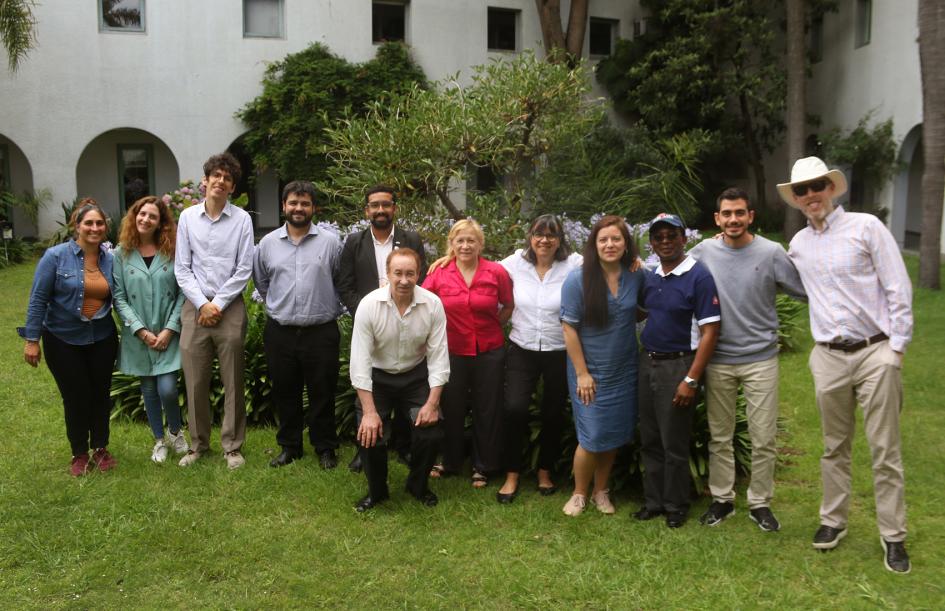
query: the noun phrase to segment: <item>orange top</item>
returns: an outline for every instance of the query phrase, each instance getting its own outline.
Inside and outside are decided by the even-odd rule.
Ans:
[[[94,271],[86,270],[84,274],[84,296],[82,306],[82,315],[90,319],[98,312],[105,303],[110,294],[108,283],[99,269]]]

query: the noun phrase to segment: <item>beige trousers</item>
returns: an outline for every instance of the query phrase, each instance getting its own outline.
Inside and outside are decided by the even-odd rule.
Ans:
[[[888,342],[881,342],[853,353],[847,353],[817,344],[812,350],[809,363],[814,380],[817,403],[821,414],[824,442],[824,453],[821,459],[823,498],[820,513],[822,524],[836,528],[846,528],[851,492],[851,450],[855,429],[855,410],[858,402],[863,411],[865,433],[871,451],[874,492],[878,525],[881,536],[888,541],[903,541],[906,536],[906,515],[899,421],[902,402],[901,359],[890,347]]]
[[[223,312],[222,319],[215,327],[204,327],[197,324],[198,311],[189,301],[185,301],[182,311],[182,326],[180,342],[181,360],[188,403],[188,424],[193,450],[201,453],[209,451],[210,446],[211,415],[209,398],[213,358],[219,357],[221,378],[224,386],[224,415],[221,427],[221,442],[224,452],[239,451],[245,439],[246,420],[244,386],[244,343],[247,327],[247,318],[244,302],[240,298],[232,302]]]
[[[708,364],[705,374],[707,415],[710,432],[709,451],[709,486],[714,502],[734,502],[735,466],[733,439],[735,428],[737,391],[741,385],[745,396],[747,423],[752,446],[751,459],[751,479],[747,493],[749,509],[769,506],[774,493],[774,474],[776,463],[776,436],[777,432],[779,367],[777,356],[762,361],[739,364]]]

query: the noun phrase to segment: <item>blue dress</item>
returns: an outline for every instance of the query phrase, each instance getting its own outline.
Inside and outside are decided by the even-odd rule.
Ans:
[[[576,372],[569,357],[567,364],[567,376],[578,442],[586,451],[603,452],[616,449],[631,441],[637,415],[637,389],[638,351],[636,335],[637,302],[643,278],[642,270],[632,273],[625,270],[621,275],[616,299],[608,292],[609,324],[603,328],[583,326],[584,310],[581,268],[571,271],[564,283],[561,296],[561,319],[577,329],[589,372],[596,382],[595,400],[589,405],[584,405],[576,394]]]

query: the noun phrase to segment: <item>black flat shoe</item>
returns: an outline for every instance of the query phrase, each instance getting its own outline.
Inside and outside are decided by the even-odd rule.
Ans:
[[[270,467],[283,467],[293,462],[299,457],[298,453],[287,449],[283,448],[282,452],[276,457],[269,462]]]
[[[672,512],[666,514],[666,523],[667,527],[672,528],[679,528],[683,526],[687,519],[687,514],[682,512]]]
[[[387,496],[375,498],[368,494],[357,502],[354,506],[355,511],[359,513],[363,513],[373,508],[379,504],[385,501],[390,497]]]
[[[646,521],[651,520],[660,516],[666,513],[661,509],[650,509],[644,506],[632,515],[634,518],[641,521]]]
[[[518,489],[517,489],[511,493],[496,492],[496,499],[498,503],[503,504],[511,504],[515,499],[518,495]]]
[[[413,497],[423,505],[427,507],[435,507],[438,503],[438,497],[431,491],[427,490],[427,491],[419,495],[412,494]]]
[[[547,487],[538,486],[538,491],[541,496],[550,496],[556,493],[557,489],[556,485],[546,486]]]

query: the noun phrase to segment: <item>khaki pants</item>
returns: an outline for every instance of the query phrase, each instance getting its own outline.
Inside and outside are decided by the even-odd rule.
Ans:
[[[855,410],[858,402],[863,411],[864,427],[871,453],[877,521],[881,537],[892,542],[905,540],[906,520],[899,420],[902,402],[901,361],[885,341],[852,353],[847,353],[817,345],[812,350],[809,363],[814,380],[818,407],[821,413],[824,442],[824,453],[821,459],[823,498],[820,513],[822,524],[836,528],[845,528],[847,524],[851,489],[851,449],[855,428]]]
[[[779,369],[777,356],[762,361],[739,364],[709,364],[706,369],[706,397],[708,422],[710,431],[709,454],[709,486],[714,501],[734,503],[735,465],[733,445],[738,387],[742,386],[746,401],[746,414],[752,447],[751,478],[747,494],[749,509],[769,506],[774,493],[774,474],[776,463],[776,436],[777,430]]]
[[[211,420],[209,397],[213,358],[217,356],[220,362],[220,371],[225,393],[223,421],[221,427],[221,442],[224,452],[239,451],[245,439],[246,419],[244,389],[244,340],[247,328],[246,310],[242,299],[238,298],[224,310],[221,321],[215,327],[202,327],[197,322],[198,311],[189,301],[185,301],[181,316],[182,326],[180,342],[181,360],[188,402],[188,424],[193,450],[201,453],[209,451]]]

